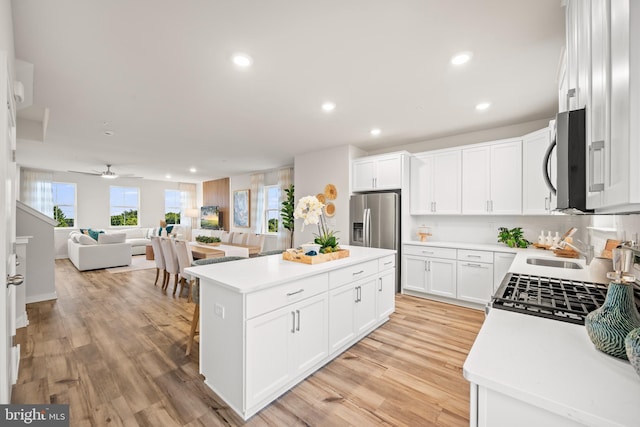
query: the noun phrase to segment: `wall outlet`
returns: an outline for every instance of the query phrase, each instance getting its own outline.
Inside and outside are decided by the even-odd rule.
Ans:
[[[218,303],[217,302],[214,306],[214,314],[222,319],[226,318],[225,317],[225,307]]]

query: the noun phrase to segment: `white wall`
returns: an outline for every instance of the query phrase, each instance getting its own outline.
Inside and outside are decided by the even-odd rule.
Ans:
[[[10,75],[15,79],[14,49],[13,27],[12,18],[11,0],[0,0],[0,51],[6,51],[8,54]]]
[[[294,160],[295,166],[294,176],[296,201],[305,196],[323,193],[326,184],[332,183],[337,188],[337,199],[333,201],[336,208],[335,216],[327,219],[327,225],[336,232],[340,243],[349,244],[349,209],[351,160],[353,153],[360,151],[350,146],[340,146],[319,151],[297,155]],[[314,240],[313,234],[317,232],[317,226],[307,226],[302,231],[302,220],[296,220],[296,229],[294,235],[294,244],[298,245]]]

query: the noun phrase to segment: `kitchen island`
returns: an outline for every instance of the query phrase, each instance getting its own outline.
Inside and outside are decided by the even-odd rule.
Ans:
[[[507,426],[637,426],[640,419],[640,378],[627,361],[615,358],[596,350],[589,339],[585,326],[492,308],[489,312],[463,367],[464,376],[471,384],[471,426]],[[519,251],[510,269],[512,273],[588,281],[594,278],[587,267],[583,269],[569,269],[537,266],[526,263],[528,257],[548,255],[543,252]],[[583,266],[585,260],[572,260]]]
[[[395,250],[349,247],[350,257],[313,265],[283,260],[280,254],[188,268],[187,272],[200,280],[200,372],[205,378],[205,384],[215,392],[237,413],[246,420],[298,383],[388,320],[395,307]]]

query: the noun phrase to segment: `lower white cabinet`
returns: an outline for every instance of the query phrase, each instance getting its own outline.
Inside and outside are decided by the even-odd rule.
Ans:
[[[376,307],[377,277],[372,277],[339,287],[330,291],[329,295],[329,352],[333,353],[342,349],[361,333],[372,327],[377,319]]]
[[[394,268],[382,273],[378,279],[377,292],[377,319],[382,320],[386,318],[395,311],[395,299],[396,285],[395,281],[396,275],[396,270]]]
[[[327,306],[328,298],[326,292],[316,296],[260,316],[247,321],[246,329],[247,337],[247,403],[249,407],[258,403],[297,376],[328,356],[327,345]]]
[[[456,297],[461,300],[482,304],[486,304],[491,298],[493,291],[493,264],[481,262],[461,261],[457,261],[457,292]]]
[[[404,288],[448,297],[456,297],[456,260],[426,257],[420,257],[408,255],[404,257],[405,261],[405,270],[406,279]]]
[[[493,292],[495,292],[500,285],[506,274],[507,274],[516,255],[513,253],[505,253],[496,252],[494,255],[494,277]]]

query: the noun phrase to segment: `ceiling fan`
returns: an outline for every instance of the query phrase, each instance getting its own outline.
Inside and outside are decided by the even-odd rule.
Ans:
[[[117,174],[111,170],[111,164],[106,164],[107,168],[105,171],[95,171],[91,172],[75,171],[68,171],[74,173],[78,173],[87,175],[100,176],[106,179],[126,178],[130,178],[139,179],[143,177],[134,176],[134,174]]]

